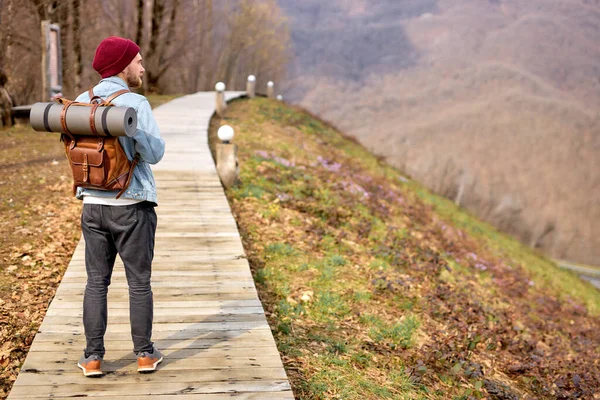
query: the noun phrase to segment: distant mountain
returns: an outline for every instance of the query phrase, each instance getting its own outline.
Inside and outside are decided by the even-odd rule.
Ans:
[[[435,190],[458,201],[478,215],[532,245],[543,248],[555,257],[600,264],[600,70],[600,0],[393,0],[334,0],[327,2],[312,0],[278,0],[290,18],[295,57],[284,91],[286,98],[308,108],[356,137],[369,148]]]

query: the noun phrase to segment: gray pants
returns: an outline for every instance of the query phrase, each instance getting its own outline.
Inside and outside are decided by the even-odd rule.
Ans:
[[[153,297],[151,287],[151,268],[154,252],[154,243],[157,219],[152,203],[144,202],[128,206],[111,206],[91,204],[84,204],[81,222],[82,230],[86,245],[85,254],[87,277],[83,306],[83,320],[86,338],[85,355],[97,354],[103,357],[105,352],[104,337],[107,326],[107,294],[117,253],[119,254],[124,264],[129,290],[130,322],[134,353],[153,350],[153,345],[151,341],[153,313]]]

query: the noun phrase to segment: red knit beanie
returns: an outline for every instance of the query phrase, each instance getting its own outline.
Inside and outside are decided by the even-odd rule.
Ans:
[[[103,40],[96,50],[92,66],[100,74],[102,78],[105,78],[116,75],[123,71],[135,57],[139,53],[140,47],[131,40],[113,36]]]

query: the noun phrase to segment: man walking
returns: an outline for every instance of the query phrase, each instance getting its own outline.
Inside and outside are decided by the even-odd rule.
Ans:
[[[151,341],[153,314],[153,299],[151,287],[151,266],[153,258],[157,219],[154,208],[157,204],[157,194],[153,175],[149,164],[157,164],[164,155],[165,145],[153,116],[150,105],[144,96],[128,92],[111,100],[114,105],[134,108],[137,114],[137,131],[132,137],[119,137],[119,141],[130,161],[139,154],[139,162],[134,169],[132,180],[123,195],[117,200],[117,191],[101,191],[78,187],[76,197],[83,200],[81,226],[86,245],[85,258],[87,277],[83,306],[83,318],[86,340],[84,354],[78,363],[85,376],[98,376],[103,374],[101,364],[105,353],[104,338],[107,326],[107,293],[117,252],[123,261],[129,289],[130,320],[133,349],[137,356],[139,373],[154,371],[163,358]],[[103,78],[92,90],[94,95],[106,99],[120,90],[141,87],[144,70],[138,45],[130,40],[118,37],[109,37],[101,42],[96,51],[92,66]],[[77,102],[90,102],[90,93],[86,92],[77,97]]]

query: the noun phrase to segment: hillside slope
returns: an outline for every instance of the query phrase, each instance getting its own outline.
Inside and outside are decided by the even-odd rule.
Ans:
[[[594,0],[443,0],[409,1],[384,0],[373,3],[362,0],[307,1],[279,0],[290,17],[296,58],[286,84],[285,96],[334,123],[393,164],[436,191],[454,199],[463,185],[462,204],[482,218],[515,235],[528,244],[543,248],[553,256],[594,264],[600,260],[600,226],[590,222],[600,220],[600,170],[597,160],[600,156],[600,80],[600,4]],[[344,101],[331,101],[332,95]]]
[[[332,128],[296,108],[262,98],[231,102],[225,120],[212,119],[212,137],[220,124],[227,123],[235,129],[240,167],[240,185],[226,191],[241,233],[259,293],[297,398],[306,399],[442,399],[455,398],[526,399],[593,398],[600,395],[600,366],[596,357],[600,349],[600,293],[571,273],[566,272],[442,198],[434,195]]]

